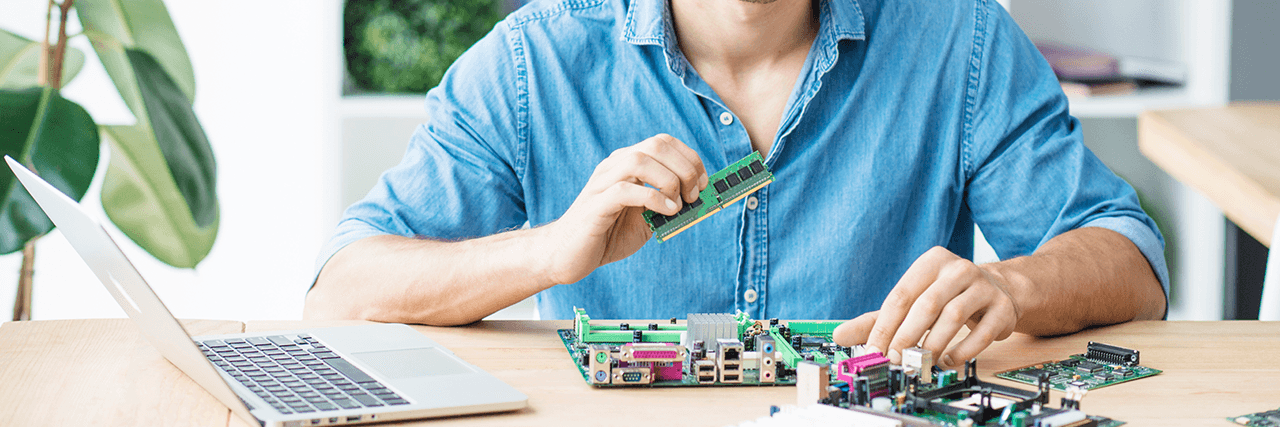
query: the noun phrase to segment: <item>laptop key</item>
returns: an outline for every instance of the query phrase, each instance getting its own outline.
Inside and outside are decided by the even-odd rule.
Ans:
[[[362,406],[355,401],[349,399],[341,398],[334,398],[333,403],[345,409],[354,409],[359,408]]]
[[[385,400],[387,404],[394,405],[404,405],[410,403],[407,401],[402,399],[396,398],[392,398],[394,399],[389,399]]]
[[[314,407],[322,411],[329,411],[337,409],[336,405],[326,402],[315,402]]]
[[[369,395],[365,394],[352,395],[355,400],[366,406],[372,407],[383,406],[378,400]]]
[[[374,379],[366,374],[358,368],[343,359],[325,359],[324,361],[332,367],[356,383],[369,382],[377,382]]]

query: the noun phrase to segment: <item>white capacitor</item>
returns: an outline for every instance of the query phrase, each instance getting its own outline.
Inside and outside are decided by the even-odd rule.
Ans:
[[[890,398],[881,396],[883,397],[876,397],[871,400],[871,406],[873,410],[884,412],[890,412],[892,409],[892,401]]]

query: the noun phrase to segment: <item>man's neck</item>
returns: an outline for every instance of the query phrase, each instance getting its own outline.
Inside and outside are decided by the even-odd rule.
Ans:
[[[670,0],[676,34],[683,53],[698,72],[712,71],[732,75],[762,68],[768,68],[790,56],[806,54],[816,35],[818,25],[812,0],[777,0],[770,3],[756,3],[740,0]]]

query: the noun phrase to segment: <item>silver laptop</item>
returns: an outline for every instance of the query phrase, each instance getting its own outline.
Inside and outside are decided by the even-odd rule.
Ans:
[[[84,212],[78,204],[11,158],[4,156],[13,172],[149,341],[166,358],[236,414],[253,425],[286,426],[351,424],[511,410],[526,407],[528,397],[487,373],[455,356],[452,352],[404,324],[384,324],[196,337],[192,338],[176,320],[100,224]]]

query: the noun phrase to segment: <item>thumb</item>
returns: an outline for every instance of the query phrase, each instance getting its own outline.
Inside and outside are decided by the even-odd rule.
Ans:
[[[839,345],[848,347],[866,343],[869,334],[875,324],[878,317],[879,311],[872,311],[863,314],[838,326],[833,332],[833,340]]]

